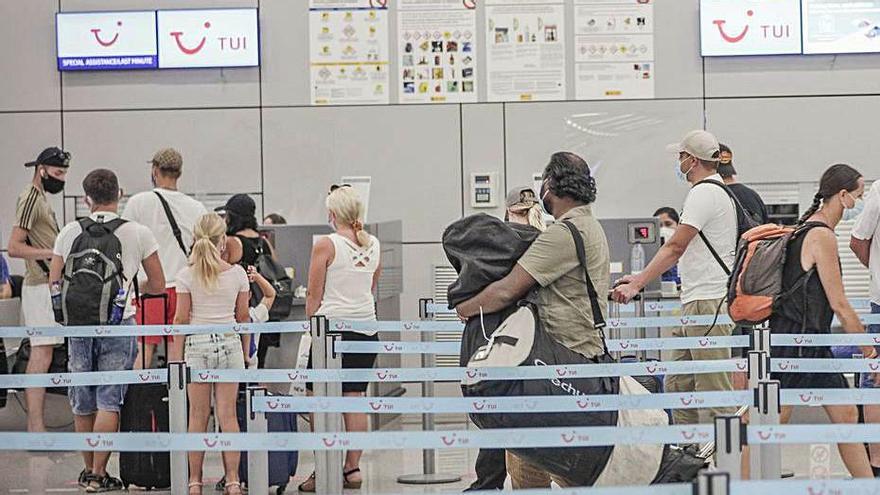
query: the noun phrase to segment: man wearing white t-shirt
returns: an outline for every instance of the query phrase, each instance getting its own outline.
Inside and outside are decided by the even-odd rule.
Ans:
[[[852,232],[850,247],[862,264],[868,268],[870,273],[870,293],[871,313],[880,314],[880,242],[878,238],[880,234],[880,186],[876,181],[864,201],[864,210],[858,218]],[[864,409],[865,423],[880,423],[880,406],[872,405],[865,405]],[[872,467],[876,474],[880,475],[880,444],[869,444],[869,451]],[[880,387],[880,374],[862,374],[862,388],[873,388]],[[880,334],[880,325],[874,324],[868,326],[868,333]]]
[[[165,282],[159,258],[157,254],[158,246],[155,238],[148,228],[128,220],[121,224],[117,212],[120,191],[116,175],[111,170],[95,169],[83,179],[83,187],[91,213],[87,220],[71,222],[60,231],[55,242],[49,277],[51,284],[60,284],[63,294],[67,289],[63,286],[74,280],[64,276],[65,264],[71,256],[76,241],[87,227],[93,237],[98,226],[117,238],[120,246],[118,253],[121,264],[124,288],[129,295],[133,292],[132,286],[142,265],[147,279],[140,277],[145,291],[152,294],[164,291]],[[118,431],[119,415],[125,398],[126,386],[118,384],[101,384],[94,386],[69,386],[69,396],[74,416],[75,432],[80,433],[114,433]],[[131,370],[135,359],[135,337],[122,337],[103,336],[99,337],[68,337],[68,368],[71,373],[102,372]],[[108,474],[106,470],[110,452],[89,452],[82,452],[85,466],[78,479],[80,485],[88,492],[99,492],[121,490],[123,485],[120,480]],[[129,297],[122,315],[121,325],[133,325],[135,309]],[[86,259],[84,267],[95,260]]]
[[[138,322],[143,316],[144,325],[162,325],[172,323],[165,320],[165,314],[172,320],[176,310],[175,276],[188,265],[188,255],[193,236],[192,229],[198,218],[207,212],[206,208],[198,201],[178,190],[178,182],[182,174],[183,160],[179,152],[169,147],[158,151],[150,162],[151,166],[151,180],[155,189],[136,194],[130,198],[122,215],[124,219],[136,222],[147,227],[156,236],[159,246],[159,256],[164,272],[166,283],[166,308],[156,301],[139,301]],[[143,343],[143,355],[139,353],[135,364],[136,368],[141,367],[143,362],[150,364],[157,345],[163,341],[161,336],[149,336],[139,340],[139,344]],[[167,213],[164,204],[168,206]]]
[[[728,269],[733,266],[738,235],[738,227],[736,206],[723,187],[702,181],[724,182],[717,170],[720,158],[720,147],[715,137],[708,132],[699,130],[688,133],[680,143],[670,146],[669,150],[677,154],[675,172],[680,179],[693,185],[685,200],[679,227],[642,272],[622,278],[613,291],[613,298],[620,303],[628,303],[651,281],[659,277],[677,262],[681,279],[682,316],[726,313],[727,273],[721,263]],[[666,388],[667,392],[724,391],[733,389],[730,373],[691,374],[666,376]],[[730,359],[731,355],[729,348],[678,350],[670,352],[670,361]],[[731,413],[729,408],[674,410],[675,424],[711,423],[714,415]],[[731,336],[733,325],[716,325],[710,326],[693,326],[677,328],[673,335],[685,337]],[[720,259],[715,258],[703,238],[714,248]]]

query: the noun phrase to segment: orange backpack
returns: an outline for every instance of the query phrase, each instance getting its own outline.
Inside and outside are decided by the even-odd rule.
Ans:
[[[815,226],[808,224],[798,229],[772,224],[766,224],[751,229],[743,234],[738,245],[734,267],[728,284],[728,312],[732,320],[739,325],[756,325],[766,322],[772,314],[776,301],[782,299],[802,285],[803,281],[795,286],[783,292],[783,271],[789,244],[793,237]]]

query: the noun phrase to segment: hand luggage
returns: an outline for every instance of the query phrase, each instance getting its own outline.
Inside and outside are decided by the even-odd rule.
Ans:
[[[290,451],[286,452],[269,452],[269,485],[276,487],[275,494],[280,495],[285,493],[290,477],[294,475],[297,469],[298,461],[298,451]],[[267,413],[268,429],[269,433],[292,433],[297,432],[297,414],[292,412],[286,413]],[[244,394],[240,394],[237,406],[237,414],[240,430],[243,432],[247,431],[247,419],[246,400]],[[239,471],[239,477],[243,483],[247,483],[248,477],[247,465],[248,459],[247,452],[242,452]]]
[[[166,383],[153,383],[155,384],[129,385],[120,415],[120,432],[169,432],[168,392]],[[131,485],[146,489],[167,489],[171,486],[170,463],[170,456],[168,452],[120,452],[119,460],[120,470],[120,478],[127,489]],[[144,295],[140,297],[142,307],[147,299],[161,299],[165,312],[164,321],[169,324],[169,316],[167,312],[167,294],[159,295]],[[168,341],[165,337],[165,354],[168,355]],[[146,311],[141,311],[141,325]],[[148,364],[144,361],[142,364],[145,369]]]

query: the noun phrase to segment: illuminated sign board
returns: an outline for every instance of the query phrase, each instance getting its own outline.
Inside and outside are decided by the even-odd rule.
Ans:
[[[158,11],[158,30],[159,68],[255,67],[259,65],[259,34],[257,9],[215,9],[211,10],[178,10]]]
[[[774,55],[801,53],[801,0],[701,0],[700,11],[701,52],[703,56]]]
[[[136,69],[153,69],[158,67],[156,36],[156,11],[142,12],[63,13],[56,14],[57,50],[58,70],[65,71]]]

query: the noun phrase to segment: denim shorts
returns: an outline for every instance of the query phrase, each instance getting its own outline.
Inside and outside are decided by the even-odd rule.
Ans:
[[[204,334],[188,336],[186,340],[184,355],[186,364],[192,369],[245,369],[244,356],[240,336],[236,334]]]
[[[861,373],[861,388],[877,388],[880,384],[874,382],[874,377],[879,374],[871,373]],[[880,334],[880,325],[876,324],[867,326],[866,332],[870,334]],[[871,305],[871,310],[872,314],[880,314],[880,306],[872,302]],[[880,352],[880,346],[875,346],[878,352]]]
[[[119,371],[132,369],[137,354],[136,337],[68,337],[68,368],[71,373],[106,371]],[[120,412],[127,389],[126,385],[71,386],[67,389],[73,413],[80,416],[93,414],[99,411]],[[134,325],[134,319],[122,323],[126,325]]]

